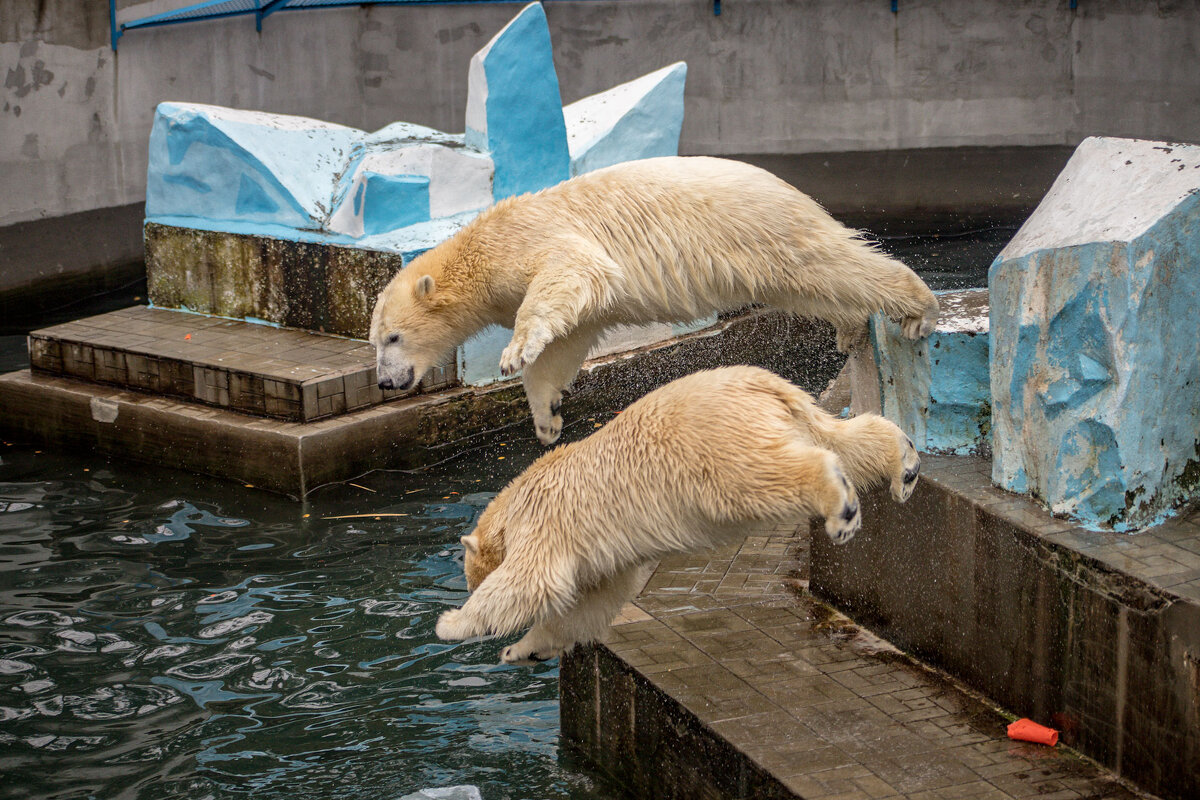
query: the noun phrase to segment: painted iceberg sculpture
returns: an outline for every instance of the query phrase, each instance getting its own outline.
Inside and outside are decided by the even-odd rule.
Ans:
[[[1153,524],[1200,488],[1200,338],[1196,332],[1200,309],[1200,147],[1129,139],[1089,138],[1080,145],[1038,208],[993,263],[989,277],[994,480],[1000,487],[1040,498],[1053,512],[1067,514],[1089,525],[1130,531]]]
[[[676,64],[563,108],[553,62],[549,30],[541,4],[529,4],[470,60],[465,134],[452,134],[400,121],[372,133],[314,119],[188,103],[163,103],[158,107],[151,135],[146,208],[146,223],[355,247],[401,254],[405,261],[457,231],[482,209],[504,197],[545,188],[577,174],[626,160],[676,154],[683,115],[684,63]]]

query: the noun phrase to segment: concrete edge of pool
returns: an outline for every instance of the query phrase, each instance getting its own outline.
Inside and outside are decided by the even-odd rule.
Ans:
[[[207,474],[299,497],[326,483],[348,480],[373,469],[416,467],[446,458],[456,440],[529,418],[520,382],[510,381],[482,388],[453,388],[397,399],[339,416],[304,423],[268,418],[117,386],[26,370],[0,375],[0,431],[9,437],[80,449]],[[834,352],[832,328],[777,312],[754,310],[720,320],[715,326],[626,353],[603,357],[586,364],[563,408],[567,425],[597,411],[616,411],[657,386],[702,368],[747,363],[767,367],[813,392],[822,389],[844,360]]]
[[[1043,796],[1061,798],[1135,798],[1147,791],[1178,800],[1196,796],[1200,701],[1195,638],[1200,636],[1200,512],[1139,536],[1083,532],[1055,519],[1028,500],[991,488],[982,458],[929,456],[915,498],[900,506],[880,491],[864,498],[864,530],[848,546],[834,548],[819,525],[750,531],[745,542],[728,550],[660,562],[629,616],[613,627],[607,643],[580,649],[562,660],[561,715],[564,742],[636,797],[849,799],[905,797],[926,800]],[[1054,749],[1007,740],[1004,728],[1015,714],[1063,729],[1063,744]],[[858,626],[858,621],[933,666],[933,670]],[[853,622],[822,601],[853,614]]]

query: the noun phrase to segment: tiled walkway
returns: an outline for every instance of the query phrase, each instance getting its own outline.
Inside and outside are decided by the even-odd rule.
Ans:
[[[914,662],[806,594],[808,531],[783,526],[754,532],[741,545],[707,555],[674,558],[660,563],[633,607],[628,607],[613,629],[606,648],[796,795],[807,800],[881,800],[885,798],[956,800],[1030,798],[1109,800],[1143,797],[1070,750],[1013,742],[1005,736],[1006,718],[989,705]]]

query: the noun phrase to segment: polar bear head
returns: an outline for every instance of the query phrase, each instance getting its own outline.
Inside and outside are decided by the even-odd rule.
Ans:
[[[467,580],[468,590],[472,592],[502,563],[504,556],[503,529],[499,526],[498,513],[490,513],[493,507],[489,506],[481,516],[474,531],[460,538],[464,548],[464,572]]]
[[[435,249],[425,254],[397,273],[380,294],[375,305],[369,337],[377,352],[377,378],[380,389],[409,389],[422,379],[428,370],[450,356],[453,350],[480,327],[472,318],[467,304],[461,301],[451,281],[444,278]]]

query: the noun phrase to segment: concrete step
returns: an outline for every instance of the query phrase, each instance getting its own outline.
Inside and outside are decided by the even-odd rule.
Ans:
[[[173,310],[136,306],[35,331],[29,335],[31,370],[169,396],[249,414],[299,422],[308,422],[370,407],[406,394],[377,388],[374,348],[365,341]],[[436,370],[423,384],[426,390],[445,387],[455,381],[452,362]]]

